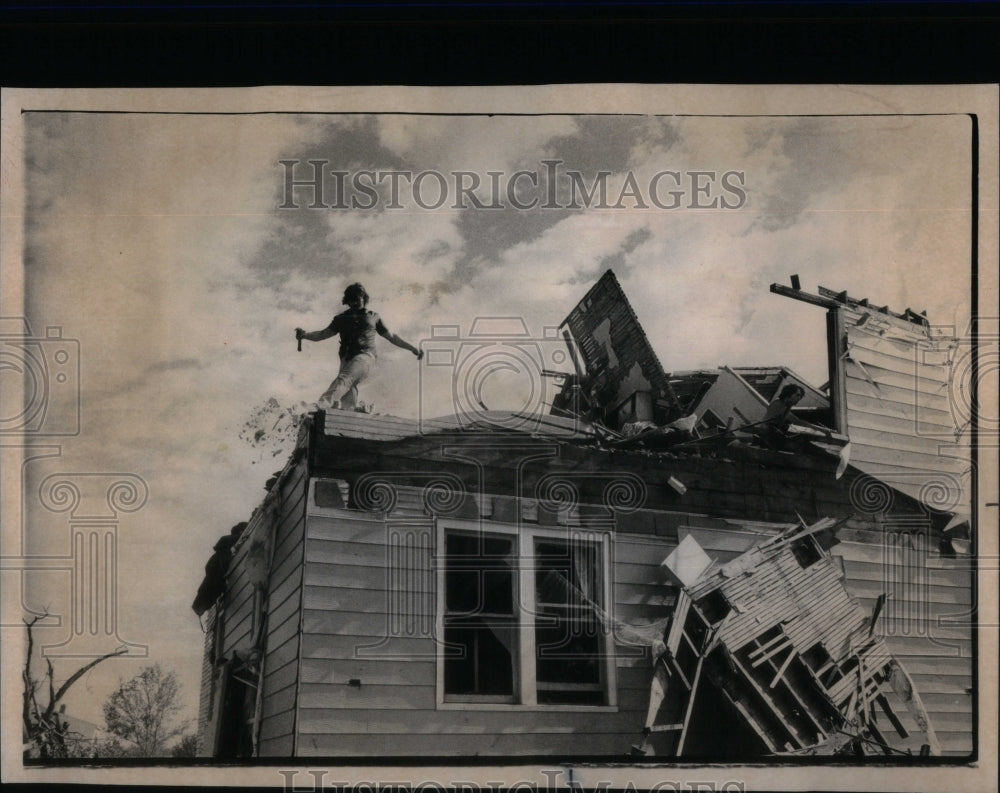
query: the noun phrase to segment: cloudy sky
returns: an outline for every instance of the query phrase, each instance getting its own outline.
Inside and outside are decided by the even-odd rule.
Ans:
[[[768,293],[768,285],[797,273],[809,292],[821,284],[898,309],[927,310],[932,323],[963,325],[969,316],[970,120],[962,116],[768,117],[320,115],[181,115],[38,113],[25,117],[26,215],[24,261],[27,316],[34,329],[56,324],[81,345],[81,434],[64,442],[61,456],[30,465],[29,486],[56,471],[135,473],[149,483],[149,502],[138,513],[122,516],[119,537],[119,636],[149,646],[149,658],[179,671],[189,715],[195,716],[203,634],[190,606],[214,541],[260,502],[265,481],[284,460],[239,438],[255,410],[273,395],[283,406],[316,399],[337,371],[336,341],[295,348],[293,328],[320,329],[339,311],[344,285],[362,279],[389,328],[416,344],[444,322],[468,330],[476,316],[521,316],[532,334],[558,324],[604,270],[613,267],[667,371],[724,365],[787,364],[818,386],[826,380],[824,312]],[[393,210],[385,180],[371,209],[311,208],[308,189],[293,194],[299,209],[279,208],[286,197],[284,160],[300,161],[295,178],[310,174],[309,160],[327,161],[327,171],[442,173],[450,198],[438,209],[424,209],[408,193]],[[410,416],[452,413],[446,375],[420,376],[414,356],[380,341],[379,369],[361,394],[381,412]],[[132,676],[146,660],[109,661],[82,681],[68,699],[71,712],[100,723],[100,704],[119,676]],[[588,184],[606,170],[609,208],[568,209],[566,173],[573,170]],[[66,517],[30,506],[31,553],[66,543]],[[39,572],[30,578],[31,596],[58,611],[67,601],[65,577]],[[554,208],[515,209],[505,188],[518,170],[538,175],[517,180],[512,198],[526,204],[552,187],[544,161],[560,160]],[[477,174],[479,203],[500,208],[455,208],[454,173]],[[746,200],[721,186],[722,174],[737,171]],[[681,174],[658,181],[661,209],[649,199],[650,182],[663,170]],[[519,400],[494,383],[490,408]],[[689,173],[715,173],[698,179],[710,192],[694,196]],[[426,178],[422,204],[433,205],[438,184]],[[731,208],[690,208],[724,198]],[[502,186],[500,198],[491,194],[491,178]]]

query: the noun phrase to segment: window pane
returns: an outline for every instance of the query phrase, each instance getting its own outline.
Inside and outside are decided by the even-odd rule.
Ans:
[[[582,617],[569,617],[565,611],[547,608],[542,608],[536,623],[537,679],[542,682],[587,683],[600,683],[600,626],[593,614]]]
[[[514,623],[489,622],[472,616],[445,626],[446,657],[445,664],[445,693],[463,695],[513,695],[513,658],[515,646],[516,630]]]
[[[605,703],[603,673],[603,645],[602,628],[594,607],[603,607],[599,557],[600,545],[574,539],[566,540],[540,540],[535,543],[536,587],[536,612],[535,629],[537,698],[539,703],[600,704]]]
[[[493,614],[514,615],[513,590],[514,586],[513,541],[508,538],[485,537],[480,535],[454,533],[446,536],[446,604],[448,613],[467,614]]]
[[[445,662],[445,694],[472,696],[514,696],[514,660],[517,656],[517,618],[514,607],[515,568],[514,539],[469,533],[449,532],[445,538],[445,592],[446,612],[444,620]]]
[[[536,588],[536,598],[539,603],[566,604],[581,603],[587,600],[600,603],[600,585],[598,559],[598,548],[593,542],[573,541],[538,541],[535,546]]]

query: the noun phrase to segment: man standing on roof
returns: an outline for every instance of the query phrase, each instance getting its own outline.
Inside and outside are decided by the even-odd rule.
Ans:
[[[370,296],[361,283],[353,283],[345,290],[342,303],[348,306],[347,310],[335,316],[329,326],[321,330],[309,332],[297,327],[295,332],[297,340],[320,341],[340,334],[339,356],[341,361],[339,373],[315,405],[321,410],[332,408],[353,409],[357,404],[358,385],[368,377],[376,361],[375,333],[380,335],[396,346],[410,351],[420,360],[424,353],[389,330],[377,313],[366,308]]]

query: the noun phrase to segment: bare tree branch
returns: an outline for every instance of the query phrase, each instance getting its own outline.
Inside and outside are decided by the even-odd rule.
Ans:
[[[92,661],[79,669],[56,691],[54,681],[55,673],[51,658],[46,658],[46,673],[49,701],[43,711],[39,704],[37,693],[41,682],[34,678],[32,672],[32,662],[34,650],[33,628],[39,621],[49,616],[48,611],[29,620],[23,620],[27,634],[27,653],[22,674],[24,689],[22,707],[23,728],[29,742],[44,756],[66,757],[68,752],[64,725],[55,712],[59,702],[77,680],[105,659],[127,653],[127,647],[121,647]]]
[[[54,671],[51,659],[46,657],[48,686],[49,692],[49,703],[45,711],[44,715],[46,719],[50,718],[55,708],[54,672]]]
[[[126,646],[122,646],[113,651],[95,659],[75,672],[59,689],[54,696],[52,707],[61,699],[72,685],[81,677],[100,663],[109,658],[124,655],[128,650]]]

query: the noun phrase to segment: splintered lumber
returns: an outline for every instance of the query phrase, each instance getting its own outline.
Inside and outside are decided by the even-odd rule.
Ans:
[[[836,751],[848,735],[887,752],[894,752],[870,715],[878,704],[900,737],[910,734],[886,697],[888,684],[908,706],[934,752],[940,749],[911,680],[893,656],[878,629],[879,609],[867,614],[845,589],[842,573],[833,556],[815,540],[818,532],[839,527],[836,521],[825,519],[814,523],[791,526],[784,534],[765,540],[724,564],[707,566],[693,581],[685,574],[666,640],[666,659],[686,698],[681,738],[674,749],[675,756],[683,752],[699,683],[719,686],[725,699],[771,751]],[[647,729],[669,729],[655,721],[658,710],[651,707]],[[688,558],[698,558],[697,542],[689,535]],[[687,657],[694,650],[695,659],[679,664],[676,654],[682,647]],[[709,675],[701,674],[706,661],[713,668]],[[712,656],[720,645],[725,656]],[[697,640],[686,631],[697,630]]]

